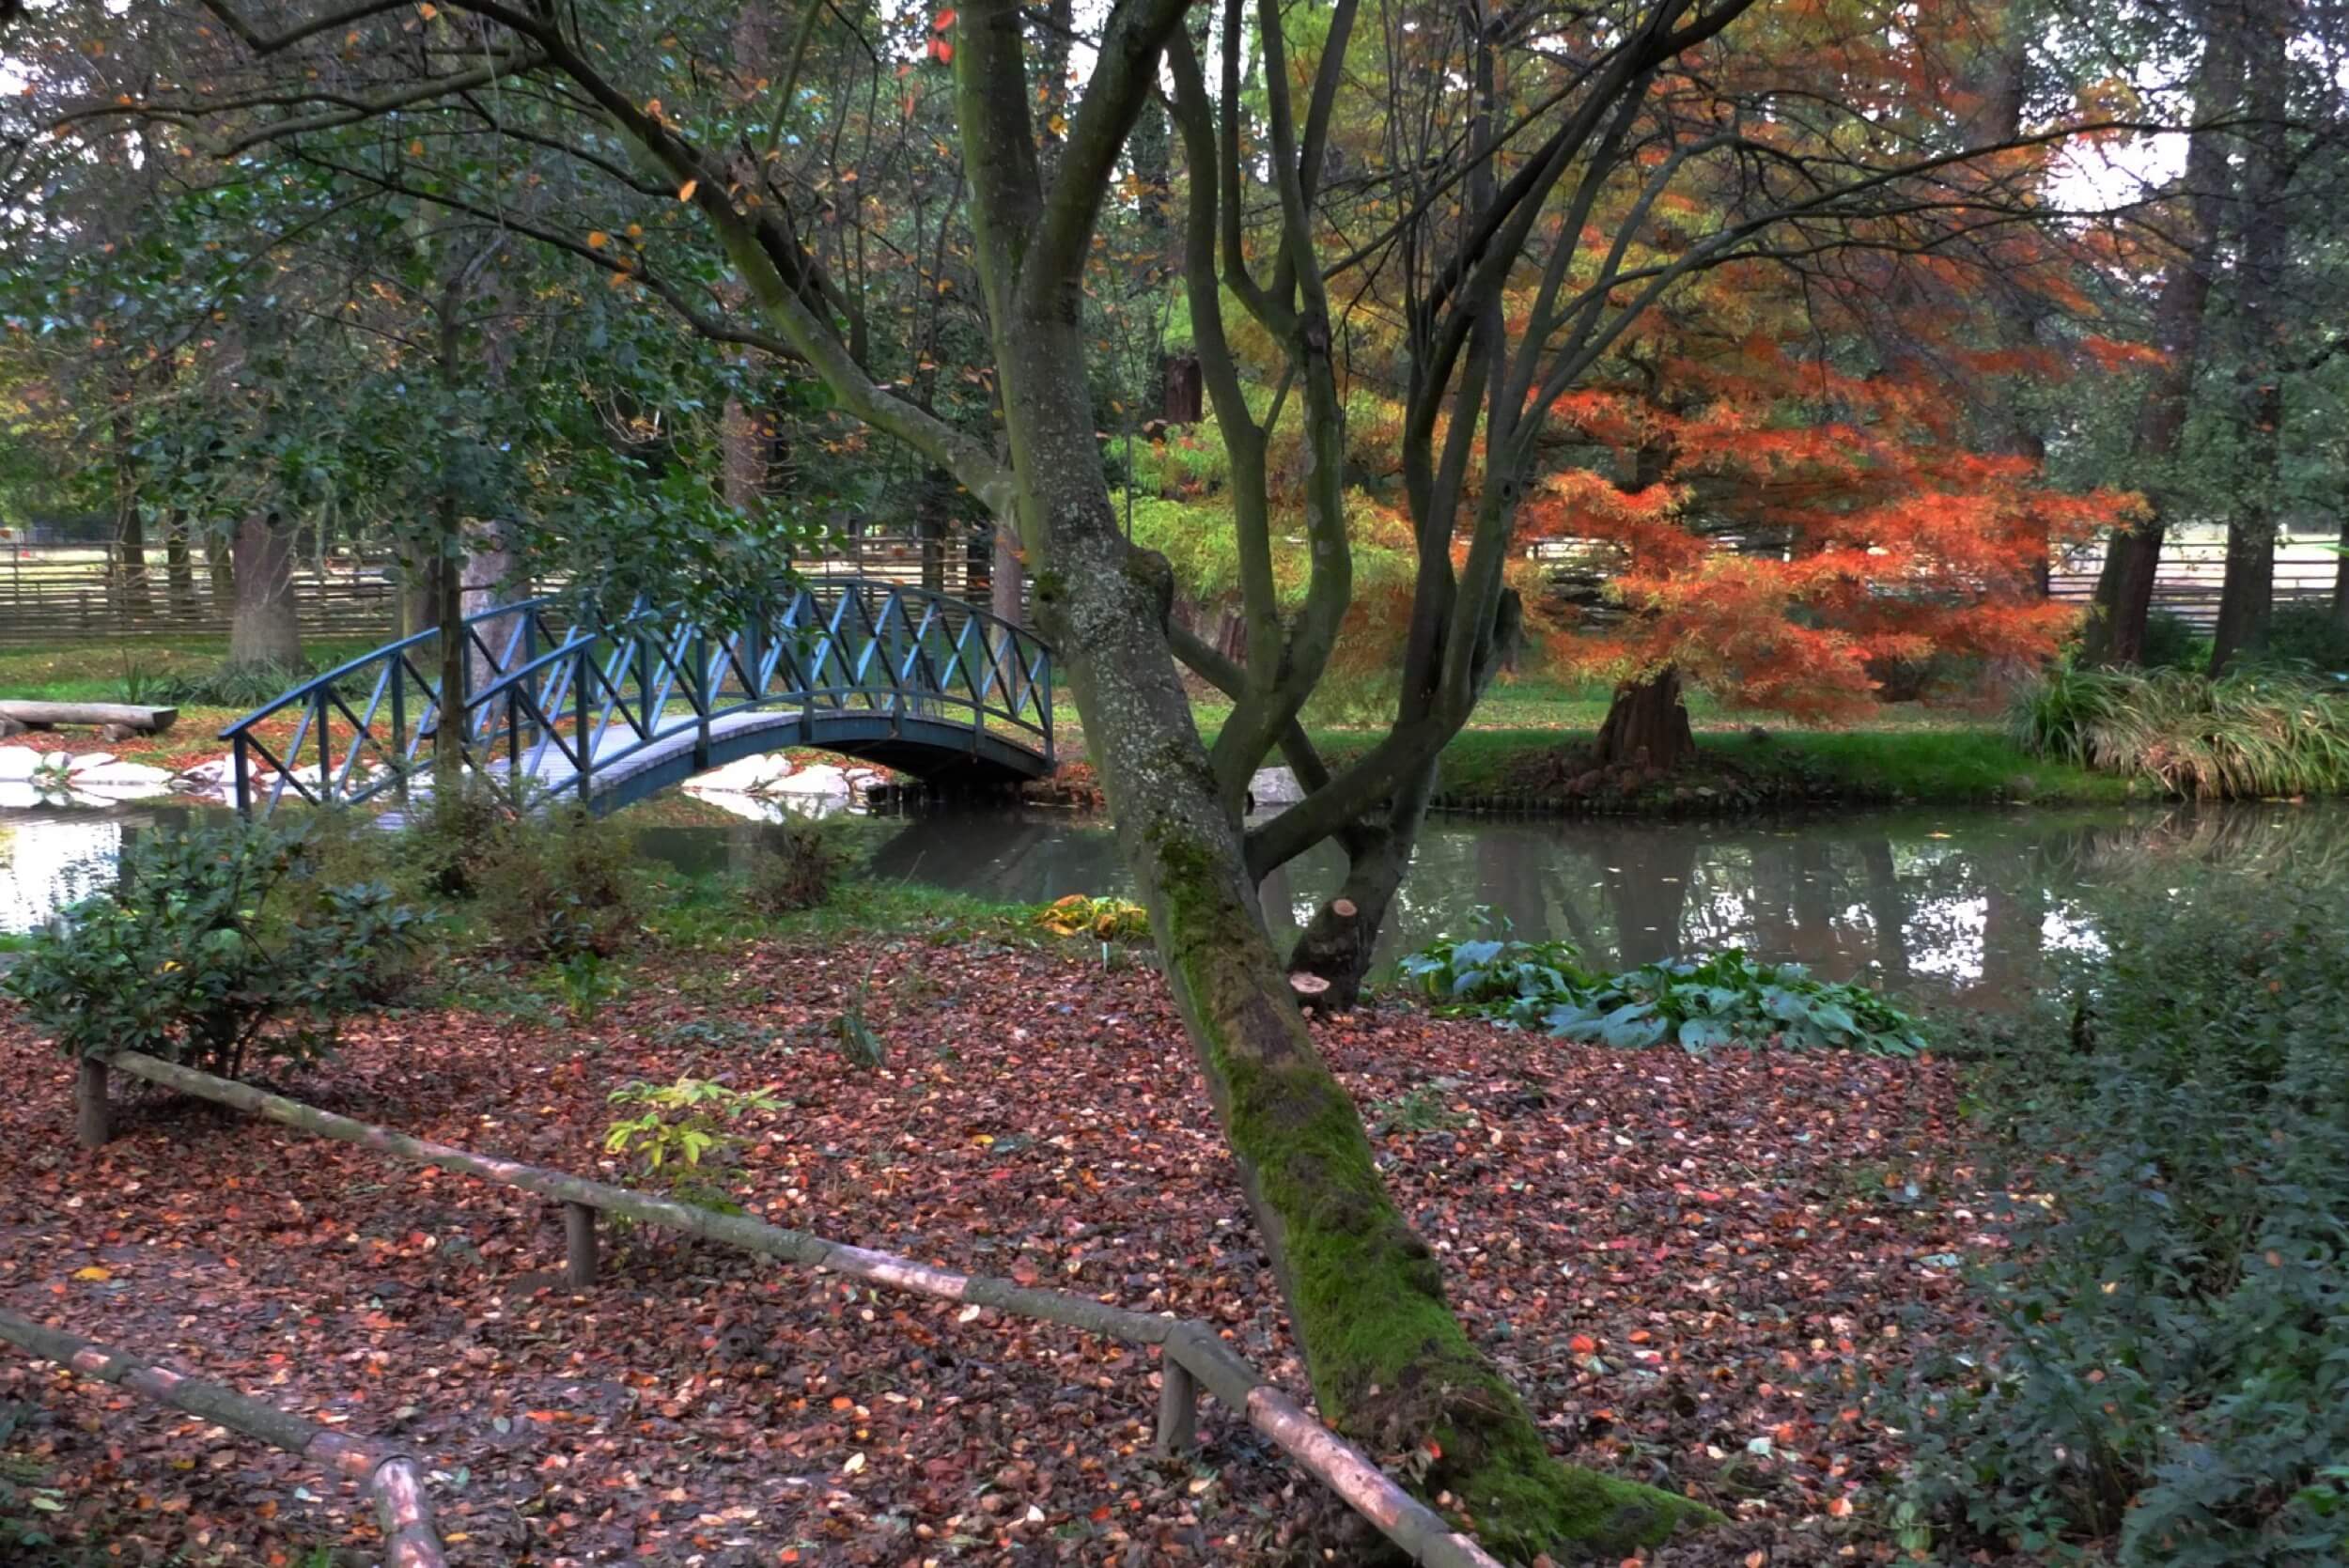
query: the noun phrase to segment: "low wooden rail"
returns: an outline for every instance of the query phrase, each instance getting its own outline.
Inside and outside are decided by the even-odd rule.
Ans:
[[[1160,1347],[1162,1378],[1157,1439],[1161,1452],[1174,1452],[1194,1440],[1196,1395],[1202,1387],[1281,1449],[1416,1561],[1436,1568],[1501,1568],[1494,1559],[1412,1496],[1354,1446],[1327,1429],[1200,1323],[1128,1311],[1081,1296],[960,1273],[543,1168],[415,1138],[140,1053],[125,1051],[104,1059],[84,1057],[77,1087],[79,1140],[88,1147],[109,1137],[108,1069],[256,1114],[301,1130],[536,1194],[565,1205],[568,1282],[583,1288],[596,1278],[594,1216],[605,1212],[809,1266],[828,1269],[886,1288],[1051,1322],[1128,1343]]]
[[[120,1350],[107,1347],[0,1309],[0,1338],[32,1354],[310,1460],[326,1471],[357,1480],[374,1503],[384,1536],[386,1568],[444,1568],[445,1560],[415,1462],[405,1454],[366,1437],[339,1432],[246,1397],[222,1386],[186,1376]]]

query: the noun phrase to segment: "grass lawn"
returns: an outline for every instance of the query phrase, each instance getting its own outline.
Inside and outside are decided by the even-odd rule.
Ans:
[[[1768,712],[1734,706],[1697,691],[1688,705],[1701,745],[1729,765],[1753,775],[1786,775],[1791,768],[1840,794],[1952,802],[2004,798],[2097,802],[2129,799],[2128,782],[2026,755],[2008,739],[1997,716],[1911,703],[1886,705],[1864,723],[1842,729],[1793,728]],[[1455,798],[1524,793],[1519,770],[1548,753],[1589,741],[1602,722],[1610,701],[1607,686],[1527,674],[1498,684],[1445,754],[1444,792]],[[199,638],[123,647],[97,644],[45,650],[0,650],[0,697],[119,702],[143,680],[201,675],[217,666],[226,651],[224,638]],[[131,760],[181,766],[218,749],[211,737],[243,709],[189,705],[169,736],[111,748]],[[1335,760],[1361,753],[1377,731],[1325,722],[1311,725],[1316,742]],[[1083,733],[1064,689],[1057,703],[1056,737],[1065,759],[1084,755]],[[1193,711],[1204,732],[1212,734],[1230,711],[1229,702],[1212,695],[1195,699]],[[368,644],[313,643],[310,657],[320,667],[367,652]]]

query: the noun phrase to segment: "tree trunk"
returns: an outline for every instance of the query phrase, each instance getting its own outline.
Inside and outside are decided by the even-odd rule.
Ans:
[[[1411,866],[1421,827],[1437,778],[1437,767],[1431,762],[1377,818],[1338,833],[1336,840],[1347,858],[1346,873],[1337,892],[1322,903],[1292,948],[1288,965],[1292,986],[1303,1004],[1328,1015],[1351,1011],[1357,1004],[1392,904]]]
[[[233,544],[234,605],[227,663],[232,667],[270,668],[284,671],[297,670],[303,665],[303,650],[292,583],[293,532],[273,510],[253,513],[239,525]]]
[[[111,421],[114,440],[116,518],[114,565],[117,581],[121,592],[120,609],[129,616],[137,617],[149,613],[152,604],[146,555],[144,519],[138,501],[137,470],[132,448],[134,435],[130,409],[126,402],[117,407]]]
[[[2341,526],[2338,547],[2340,553],[2332,597],[2332,608],[2335,618],[2345,626],[2349,626],[2349,515],[2344,515]]]
[[[1695,758],[1697,751],[1683,697],[1678,669],[1670,666],[1645,682],[1626,682],[1618,687],[1597,738],[1595,760],[1599,767],[1628,767],[1669,770]]]
[[[2150,376],[2132,442],[2132,457],[2147,471],[2148,511],[2136,524],[2109,539],[2085,635],[2082,657],[2088,663],[2111,665],[2141,663],[2146,627],[2166,525],[2162,476],[2178,458],[2201,349],[2228,181],[2229,133],[2206,132],[2190,136],[2184,180],[2190,223],[2184,251],[2167,267],[2155,310],[2155,337],[2164,361]],[[2196,122],[2218,120],[2233,104],[2242,76],[2242,30],[2220,7],[2221,14],[2208,26],[2196,87]]]
[[[1035,567],[1035,620],[1055,644],[1107,790],[1119,844],[1149,910],[1163,966],[1284,1299],[1324,1418],[1380,1452],[1418,1451],[1431,1460],[1420,1485],[1455,1509],[1494,1550],[1521,1558],[1596,1547],[1619,1556],[1705,1513],[1683,1498],[1559,1465],[1515,1391],[1470,1341],[1446,1301],[1440,1266],[1388,1197],[1356,1107],[1318,1054],[1265,926],[1236,815],[1228,808],[1193,721],[1169,638],[1174,576],[1163,557],[1137,551],[1121,536],[1096,446],[1077,287],[1081,254],[1054,257],[1043,250],[1019,8],[1004,0],[981,0],[961,9],[955,63],[979,260],[1019,499],[1017,513]],[[1002,571],[998,595],[1018,580]]]
[[[509,546],[504,525],[493,519],[469,524],[465,530],[469,543],[462,561],[460,575],[460,621],[521,598],[518,558]],[[492,662],[491,653],[501,661],[507,660],[507,644],[515,631],[516,616],[504,615],[481,622],[473,629],[490,654],[467,643],[472,664],[471,690],[478,691],[494,682],[503,670],[520,662],[521,650],[517,646],[509,662]]]
[[[2239,659],[2264,650],[2273,606],[2274,560],[2278,536],[2283,346],[2282,293],[2291,235],[2287,192],[2291,162],[2284,123],[2290,31],[2283,17],[2267,15],[2254,3],[2245,7],[2247,108],[2250,125],[2243,172],[2243,213],[2234,316],[2238,339],[2234,404],[2246,473],[2229,525],[2224,580],[2210,673],[2221,675]]]
[[[205,530],[205,557],[210,598],[215,613],[222,606],[230,604],[234,597],[233,548],[230,541],[222,537],[216,528]]]
[[[755,508],[764,496],[769,468],[769,429],[764,416],[732,396],[724,404],[722,418],[722,493],[727,505],[746,513]]]
[[[168,600],[174,609],[183,611],[192,610],[195,601],[193,564],[188,533],[188,521],[184,510],[174,509],[170,515],[165,533],[165,551]]]

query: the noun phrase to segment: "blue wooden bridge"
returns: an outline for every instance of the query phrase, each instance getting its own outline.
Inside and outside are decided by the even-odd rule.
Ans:
[[[455,746],[462,768],[527,800],[571,799],[606,812],[725,763],[788,746],[818,748],[887,766],[948,789],[1002,784],[1049,775],[1054,765],[1050,647],[1034,635],[958,599],[886,581],[817,576],[785,586],[769,605],[707,616],[637,610],[620,621],[567,620],[560,601],[547,598],[501,605],[466,617],[463,691],[444,706],[439,629],[422,631],[319,675],[230,725],[237,807],[250,816],[268,813],[288,795],[318,806],[411,799]],[[263,737],[290,716],[291,735],[273,744]]]

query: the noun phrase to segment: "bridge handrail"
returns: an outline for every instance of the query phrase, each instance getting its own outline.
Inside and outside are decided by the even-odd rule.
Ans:
[[[943,722],[959,731],[967,709],[972,754],[997,720],[1020,734],[1013,746],[1050,766],[1053,751],[1050,647],[1040,637],[980,606],[909,583],[831,574],[794,579],[786,592],[708,624],[675,608],[655,614],[642,599],[613,620],[583,616],[565,626],[548,621],[551,596],[491,607],[464,617],[468,644],[461,706],[445,714],[433,676],[411,657],[441,633],[427,628],[310,678],[220,732],[232,745],[238,807],[274,806],[288,789],[316,805],[356,804],[393,789],[404,801],[428,736],[436,753],[452,742],[463,765],[595,799],[595,778],[653,748],[696,731],[695,767],[707,766],[713,722],[757,710],[878,714],[935,723],[937,707],[957,710]],[[257,731],[262,722],[292,708],[303,715],[280,756]],[[510,620],[514,628],[494,649],[476,628]],[[472,687],[475,649],[489,667],[483,686]],[[680,691],[692,710],[670,721],[667,710]],[[343,686],[372,672],[372,686],[364,696]],[[336,708],[350,726],[346,748],[335,737]],[[569,769],[562,778],[545,776],[552,753]],[[388,737],[377,724],[388,707]]]
[[[271,702],[238,718],[219,732],[217,738],[227,741],[299,700],[314,696],[319,688],[328,687],[375,663],[438,638],[441,630],[436,625],[400,638],[313,676]],[[543,596],[495,607],[468,615],[459,623],[466,627],[509,615],[539,611],[556,602],[552,597]]]

